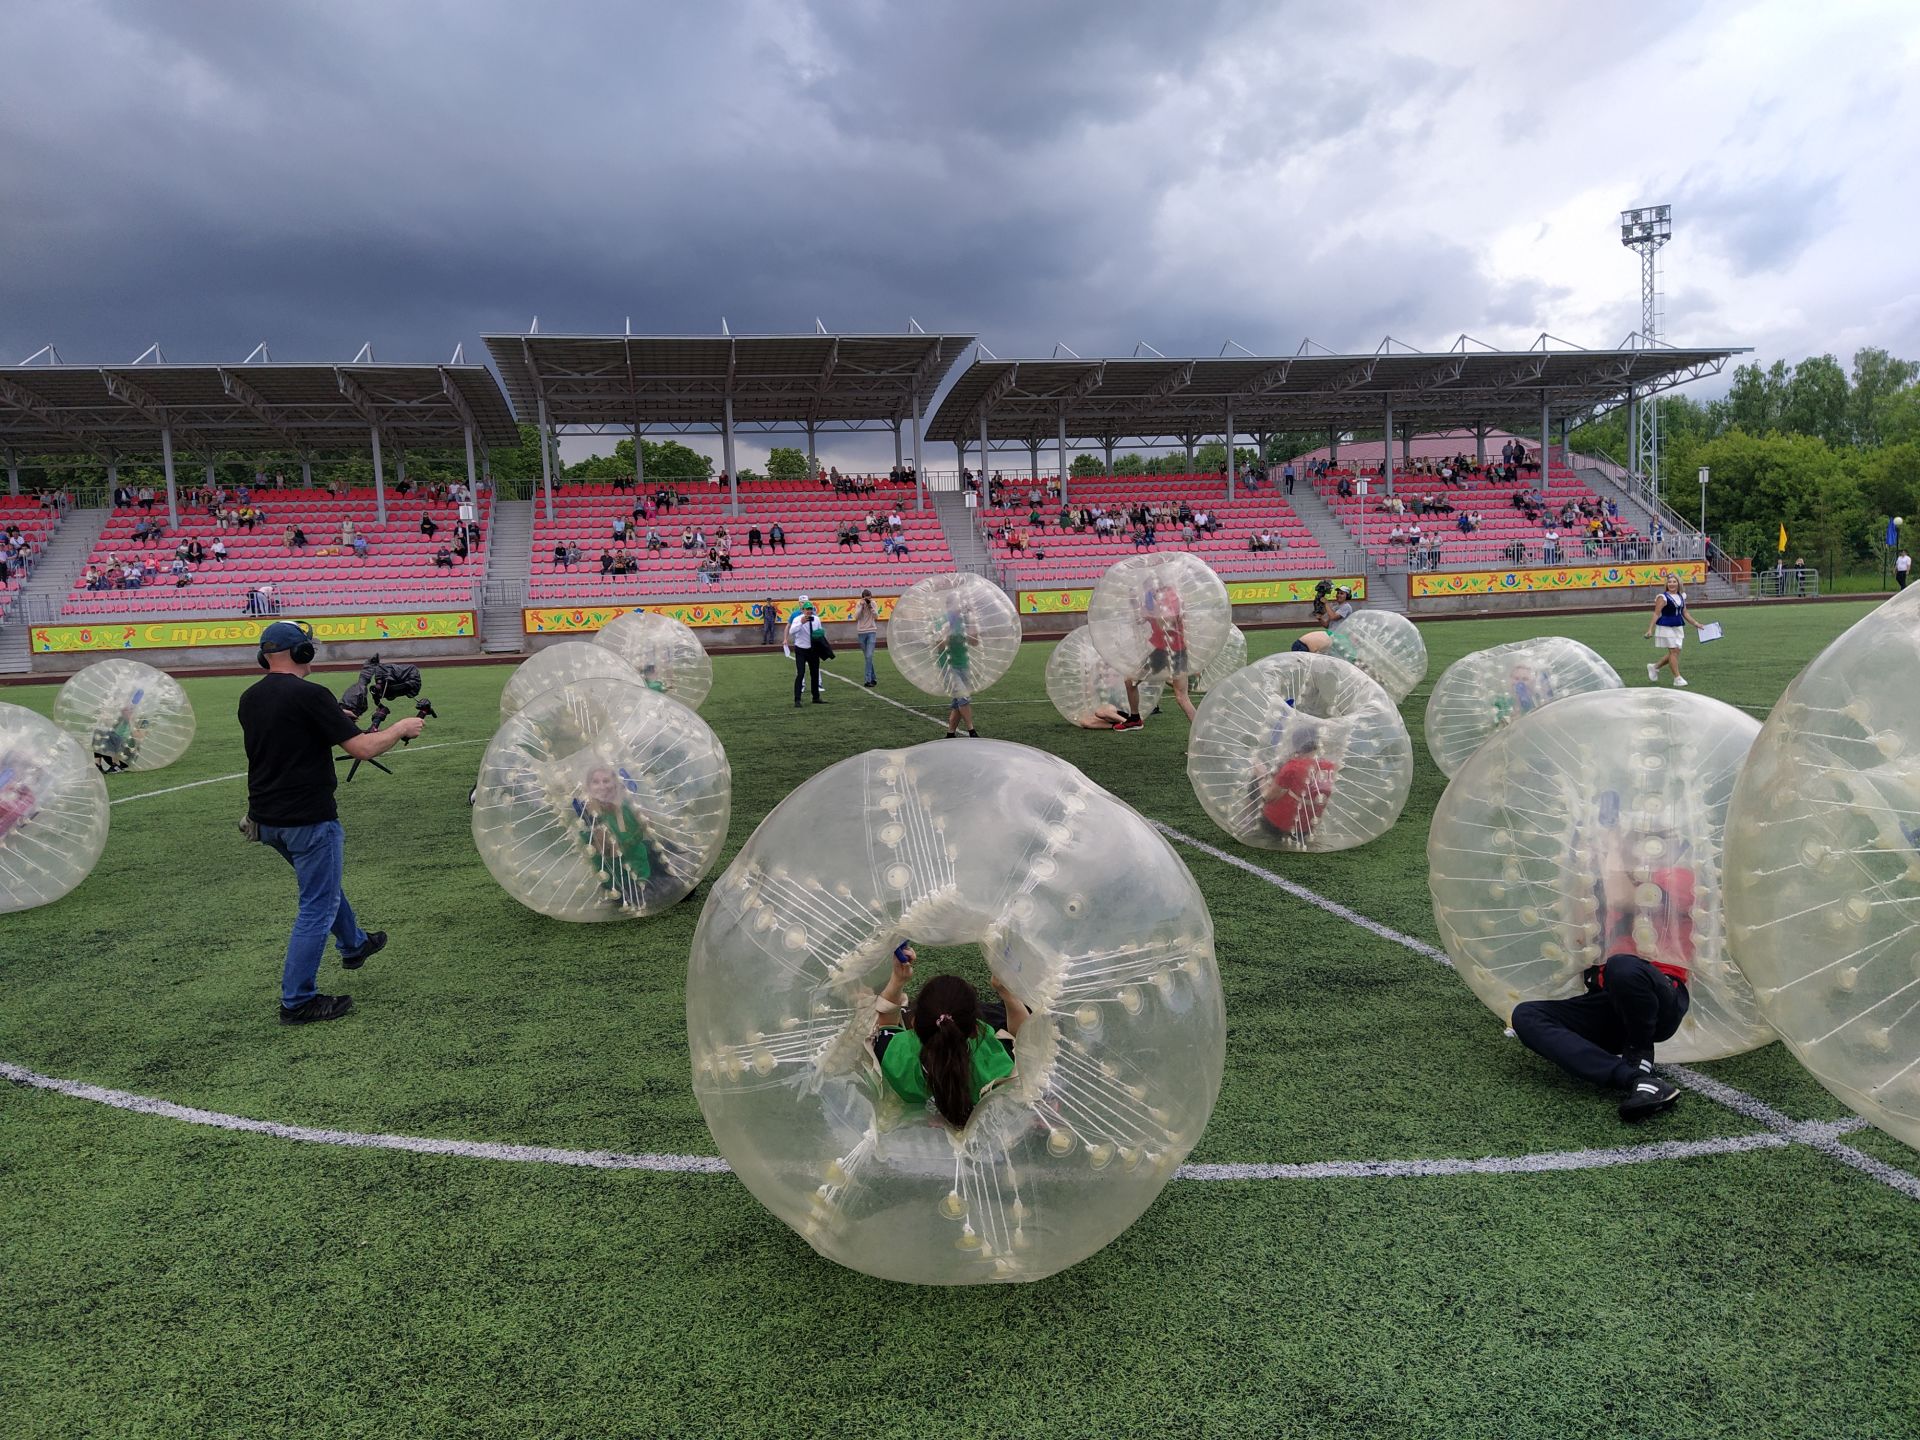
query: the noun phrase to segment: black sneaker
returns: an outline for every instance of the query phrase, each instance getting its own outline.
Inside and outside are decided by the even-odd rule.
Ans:
[[[281,1025],[293,1025],[329,1021],[344,1017],[353,1008],[351,995],[331,996],[318,993],[299,1006],[291,1007],[282,1006],[279,1013]]]
[[[386,932],[367,932],[365,943],[361,950],[355,955],[341,957],[341,965],[348,970],[355,970],[361,967],[366,961],[385,947],[388,938]]]
[[[970,728],[967,732],[968,736],[972,738],[978,738],[978,730]]]
[[[944,738],[957,738],[957,732],[954,730],[949,730],[945,732]]]
[[[815,695],[813,698],[813,703],[817,705],[824,704],[826,703],[823,695]]]
[[[1679,1088],[1655,1074],[1651,1061],[1643,1059],[1638,1062],[1640,1074],[1618,1107],[1619,1118],[1630,1123],[1637,1123],[1672,1108],[1679,1097]]]

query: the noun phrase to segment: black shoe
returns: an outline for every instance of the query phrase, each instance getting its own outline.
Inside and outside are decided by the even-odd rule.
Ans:
[[[813,698],[813,703],[817,705],[826,703],[822,695],[815,695]]]
[[[341,957],[341,965],[348,970],[357,970],[370,958],[384,948],[388,938],[386,932],[367,932],[364,946],[356,955]]]
[[[944,738],[957,738],[957,732],[954,730],[949,730],[945,732]]]
[[[864,688],[877,688],[877,681],[866,681],[864,684]]]
[[[793,703],[794,708],[801,708],[803,702],[796,698]]]
[[[280,1023],[287,1025],[303,1024],[334,1020],[344,1016],[352,1009],[352,1000],[350,995],[333,996],[317,994],[299,1006],[280,1008]]]
[[[1637,1123],[1672,1108],[1679,1097],[1678,1087],[1662,1079],[1656,1074],[1650,1061],[1643,1059],[1638,1062],[1640,1075],[1619,1105],[1618,1112],[1623,1121]]]
[[[978,730],[970,728],[967,733],[970,738],[978,738]]]

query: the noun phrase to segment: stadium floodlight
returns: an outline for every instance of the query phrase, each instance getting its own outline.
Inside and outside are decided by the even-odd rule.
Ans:
[[[1659,324],[1659,304],[1657,252],[1672,238],[1671,206],[1659,205],[1620,211],[1621,244],[1641,255],[1641,305],[1640,346],[1650,348],[1657,343]],[[1640,476],[1657,511],[1660,498],[1658,408],[1657,398],[1649,394],[1630,407],[1629,468]]]

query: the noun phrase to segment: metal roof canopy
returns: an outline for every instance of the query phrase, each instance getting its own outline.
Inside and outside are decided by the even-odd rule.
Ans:
[[[902,425],[912,422],[916,473],[920,466],[920,421],[926,405],[975,336],[924,333],[916,326],[903,334],[816,334],[684,336],[493,334],[483,336],[518,415],[534,420],[549,439],[561,433],[718,433],[723,439],[724,462],[736,511],[738,470],[732,453],[735,433],[805,432],[810,456],[817,431],[891,431],[900,462]],[[543,445],[543,470],[551,519],[551,462]]]
[[[929,426],[930,441],[977,441],[983,414],[992,438],[1012,441],[1055,440],[1063,415],[1070,439],[1169,441],[1219,433],[1230,415],[1241,433],[1382,424],[1390,401],[1395,421],[1423,429],[1468,427],[1505,419],[1538,419],[1544,400],[1551,415],[1562,419],[1719,372],[1727,359],[1746,350],[1735,347],[1679,348],[1631,343],[1618,349],[1553,348],[1545,335],[1526,351],[1471,350],[1467,336],[1447,352],[1417,352],[1389,340],[1372,354],[1309,353],[1310,341],[1292,357],[1171,358],[976,360],[955,382]]]
[[[94,453],[103,457],[153,452],[163,427],[188,448],[201,453],[263,448],[309,451],[359,447],[374,425],[392,442],[415,448],[458,448],[470,426],[479,444],[512,445],[519,441],[514,419],[492,373],[481,365],[415,365],[363,362],[343,364],[270,362],[227,365],[142,364],[100,367],[64,364],[0,367],[0,444],[45,453]]]
[[[232,365],[183,365],[161,362],[102,367],[61,363],[0,367],[0,441],[13,491],[17,493],[17,453],[94,454],[114,472],[120,459],[160,452],[166,473],[170,524],[179,525],[174,470],[175,445],[200,455],[209,466],[222,451],[264,448],[298,452],[308,482],[313,453],[372,444],[378,519],[386,520],[381,441],[414,448],[466,448],[470,480],[474,445],[514,445],[519,432],[497,381],[485,366],[392,364],[363,359],[344,364],[248,362]]]

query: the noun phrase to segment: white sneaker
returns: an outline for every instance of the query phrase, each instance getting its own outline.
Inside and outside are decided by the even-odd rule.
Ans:
[[[1683,677],[1675,676],[1673,683],[1676,688],[1688,688],[1689,682]]]
[[[1646,668],[1650,682],[1657,682],[1660,668],[1658,664],[1648,664]]]

